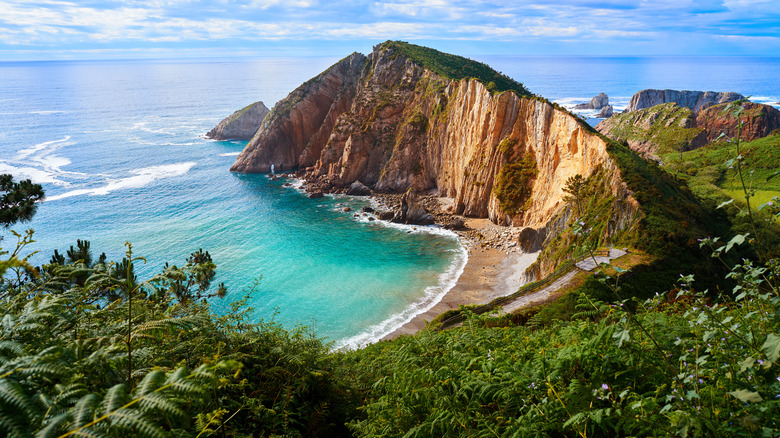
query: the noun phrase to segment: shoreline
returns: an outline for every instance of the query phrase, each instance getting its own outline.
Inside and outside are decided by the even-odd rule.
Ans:
[[[465,218],[467,230],[458,232],[467,247],[468,257],[465,267],[453,287],[445,293],[439,301],[428,310],[416,315],[410,321],[378,340],[391,340],[403,335],[410,335],[424,329],[429,321],[446,311],[459,308],[461,305],[484,304],[499,296],[510,295],[526,282],[524,276],[525,271],[536,259],[538,253],[525,254],[515,247],[507,235],[513,235],[512,228],[494,225],[487,219]]]
[[[529,281],[525,276],[526,269],[537,260],[539,253],[523,253],[519,246],[519,234],[521,229],[493,224],[488,218],[466,218],[453,213],[454,199],[427,194],[419,197],[418,201],[435,220],[435,224],[457,235],[466,253],[466,261],[458,276],[454,280],[454,285],[444,292],[436,302],[390,331],[379,336],[362,333],[348,339],[339,348],[363,344],[395,339],[399,336],[413,334],[425,328],[427,323],[446,311],[458,308],[463,305],[476,305],[488,303],[495,298],[512,294]],[[377,221],[392,222],[380,217],[383,212],[394,212],[403,195],[392,193],[372,193],[366,197],[372,207],[371,213]],[[304,193],[345,193],[344,188],[324,187],[306,180],[299,171],[296,175],[282,174],[277,177],[293,178],[296,182],[289,185]]]

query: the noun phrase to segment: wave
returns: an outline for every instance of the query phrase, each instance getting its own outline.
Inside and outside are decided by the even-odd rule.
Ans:
[[[446,294],[454,287],[464,270],[468,259],[468,252],[462,242],[455,254],[453,261],[445,272],[439,275],[439,283],[435,286],[430,286],[425,289],[424,296],[400,312],[393,315],[381,322],[368,328],[360,334],[337,341],[335,345],[335,350],[342,350],[357,349],[378,341],[397,330],[414,319],[415,317],[428,311],[441,301]]]
[[[218,155],[224,157],[229,157],[236,156],[240,155],[241,152],[230,152],[228,153],[223,153]]]
[[[25,166],[12,166],[5,162],[0,161],[0,174],[12,174],[17,180],[24,179],[29,179],[38,184],[45,184],[47,183],[62,186],[67,186],[69,183],[56,177],[56,173],[43,169]]]
[[[108,181],[105,185],[98,187],[72,190],[62,194],[49,197],[45,200],[52,201],[82,195],[93,195],[91,196],[105,195],[117,190],[132,188],[139,188],[144,187],[158,180],[166,178],[181,176],[189,172],[192,167],[197,164],[194,162],[184,162],[172,164],[147,167],[133,170],[130,172],[133,176]]]
[[[28,148],[17,151],[16,159],[23,159],[40,152],[52,152],[65,146],[74,144],[70,140],[72,136],[65,136],[64,138],[40,143]]]

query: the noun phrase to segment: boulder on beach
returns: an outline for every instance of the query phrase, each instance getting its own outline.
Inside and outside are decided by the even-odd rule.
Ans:
[[[432,224],[436,221],[433,216],[427,213],[425,207],[421,204],[415,191],[409,190],[402,196],[400,205],[391,221],[397,223],[420,225],[428,225]]]
[[[324,196],[323,192],[319,191],[317,191],[309,194],[308,197],[311,199],[318,199],[323,197]]]
[[[359,181],[354,181],[349,187],[346,192],[347,195],[354,196],[367,196],[371,195],[371,189]]]

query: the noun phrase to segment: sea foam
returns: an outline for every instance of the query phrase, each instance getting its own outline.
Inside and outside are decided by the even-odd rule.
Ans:
[[[49,197],[47,197],[47,201],[57,200],[82,195],[90,195],[94,196],[105,195],[117,190],[132,188],[141,188],[161,179],[185,175],[197,163],[193,162],[184,162],[166,165],[152,166],[133,170],[130,172],[133,176],[113,180],[109,180],[105,185],[98,187],[72,190],[62,194]]]
[[[397,330],[414,319],[415,317],[428,311],[441,301],[446,294],[454,287],[463,272],[468,260],[468,252],[462,243],[455,251],[456,253],[452,262],[446,271],[439,275],[439,283],[434,286],[430,286],[426,288],[422,297],[400,312],[392,315],[383,321],[368,328],[357,335],[339,340],[335,344],[335,349],[342,350],[357,349],[378,341]],[[447,230],[437,229],[446,232]],[[430,231],[435,230],[431,227]],[[453,232],[452,235],[458,236]]]

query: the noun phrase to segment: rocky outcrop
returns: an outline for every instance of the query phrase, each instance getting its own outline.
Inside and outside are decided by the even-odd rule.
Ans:
[[[733,92],[692,91],[686,90],[681,91],[675,90],[671,90],[645,89],[633,95],[627,107],[623,112],[631,112],[655,106],[660,104],[673,102],[682,107],[686,107],[692,110],[694,114],[698,114],[702,110],[713,105],[739,100],[745,98],[741,94]]]
[[[409,189],[402,197],[399,207],[395,212],[394,216],[390,221],[396,223],[419,225],[429,225],[434,223],[435,221],[434,217],[428,213],[423,205],[419,202],[417,193],[413,189]]]
[[[591,99],[589,103],[575,105],[574,109],[580,110],[587,109],[598,110],[603,108],[609,105],[609,101],[608,97],[605,93],[601,93]]]
[[[354,181],[349,187],[346,192],[347,195],[354,196],[371,196],[371,189],[359,181]]]
[[[261,125],[262,121],[269,112],[269,110],[262,101],[258,101],[240,110],[235,112],[223,120],[215,127],[206,134],[206,137],[217,140],[250,140]]]
[[[634,151],[648,158],[657,159],[659,153],[664,153],[694,149],[706,145],[707,137],[703,130],[696,125],[696,117],[689,108],[681,107],[674,103],[667,103],[628,113],[617,114],[599,123],[595,128],[601,133],[621,143],[625,143]]]
[[[594,117],[598,118],[608,118],[612,116],[614,112],[613,106],[612,105],[608,105],[604,107],[603,107],[599,113]]]
[[[621,143],[625,143],[633,150],[649,158],[658,158],[658,154],[691,150],[705,145],[716,140],[723,133],[728,138],[736,138],[740,119],[743,125],[741,133],[742,141],[750,141],[767,136],[774,130],[780,128],[780,111],[770,106],[749,102],[743,103],[739,121],[730,111],[724,111],[727,104],[721,104],[709,107],[696,115],[688,108],[678,106],[674,103],[667,103],[628,113],[619,114],[599,123],[595,128],[601,133]]]
[[[432,193],[454,199],[454,213],[472,217],[487,217],[497,224],[545,229],[544,234],[550,240],[558,229],[548,227],[568,209],[563,188],[570,177],[579,174],[586,178],[598,169],[605,175],[600,181],[614,200],[609,219],[614,231],[626,228],[637,217],[639,206],[622,179],[620,170],[608,151],[609,144],[577,117],[543,99],[511,91],[497,92],[495,84],[472,78],[455,79],[439,74],[393,44],[379,45],[368,57],[344,60],[292,93],[285,101],[276,105],[258,132],[239,157],[231,170],[263,172],[274,162],[278,168],[301,167],[299,174],[316,188],[340,184],[343,188],[358,180],[376,192],[413,193]],[[408,195],[406,201],[406,212],[394,216],[405,223],[418,212]]]
[[[319,157],[328,139],[339,116],[349,109],[355,96],[357,81],[365,65],[366,57],[358,53],[353,53],[319,75],[305,83],[277,103],[231,168],[231,171],[250,173],[268,172],[273,163],[277,171],[286,170],[301,166],[305,167],[313,165]]]
[[[752,102],[745,102],[742,106],[742,110],[739,117],[743,124],[739,138],[744,141],[750,141],[767,136],[776,129],[780,128],[780,111],[771,106]],[[738,119],[728,111],[724,111],[726,103],[708,108],[697,116],[697,125],[706,131],[707,142],[713,142],[723,133],[726,138],[736,138],[738,131]]]

